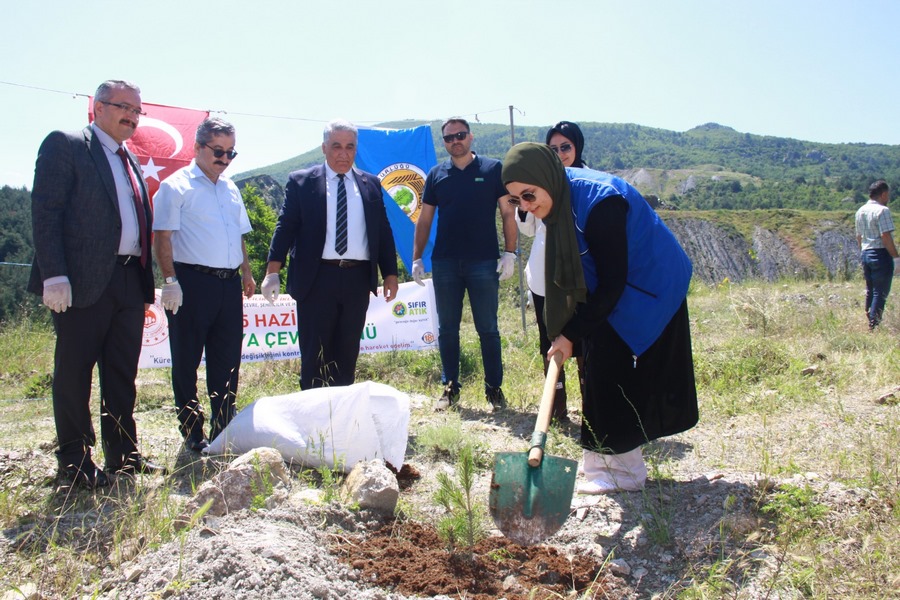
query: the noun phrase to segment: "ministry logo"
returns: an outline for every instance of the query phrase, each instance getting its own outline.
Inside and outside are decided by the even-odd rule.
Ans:
[[[151,305],[145,312],[144,319],[143,342],[143,346],[154,346],[160,344],[168,339],[168,327],[167,318],[161,305],[158,295],[155,303]]]
[[[384,168],[378,175],[383,187],[397,204],[415,224],[420,213],[426,175],[420,168],[413,164],[400,162],[390,165]]]

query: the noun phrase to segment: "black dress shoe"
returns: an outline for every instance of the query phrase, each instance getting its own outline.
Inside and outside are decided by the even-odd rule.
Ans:
[[[133,455],[125,460],[125,463],[121,465],[107,465],[107,472],[130,474],[167,475],[168,471],[164,466],[158,465],[147,460],[140,455]]]
[[[67,481],[71,482],[73,486],[88,489],[94,489],[100,487],[106,487],[110,485],[109,479],[105,473],[94,465],[92,461],[79,467],[72,465],[60,469],[60,476]]]
[[[185,445],[189,450],[200,453],[209,447],[209,441],[205,438],[199,439],[189,438],[185,440]]]

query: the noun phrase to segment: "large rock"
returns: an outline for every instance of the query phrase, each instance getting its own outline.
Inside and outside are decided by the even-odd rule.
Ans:
[[[344,495],[357,503],[362,508],[368,508],[386,515],[393,515],[399,496],[399,487],[396,476],[385,465],[381,460],[359,461],[347,476],[343,488]]]
[[[221,516],[235,511],[250,508],[255,498],[265,499],[272,495],[278,485],[286,486],[290,480],[287,469],[278,451],[272,448],[256,448],[235,459],[226,469],[201,485],[194,497],[187,502],[184,510],[175,522],[176,531],[190,526],[193,516],[210,501],[210,506],[204,515]]]

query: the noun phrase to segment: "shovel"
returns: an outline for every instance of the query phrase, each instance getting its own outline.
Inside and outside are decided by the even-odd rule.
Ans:
[[[495,453],[495,462],[489,494],[489,506],[491,515],[496,525],[506,537],[521,545],[532,545],[552,535],[561,527],[568,517],[577,473],[577,461],[543,454],[543,450],[550,421],[557,380],[562,361],[560,353],[555,353],[549,364],[529,453]]]

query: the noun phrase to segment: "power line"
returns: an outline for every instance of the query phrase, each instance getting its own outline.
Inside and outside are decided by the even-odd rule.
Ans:
[[[228,111],[223,109],[201,109],[213,113],[227,114],[260,118],[286,120],[299,121],[313,123],[328,123],[332,119],[319,119],[304,117],[266,114],[239,112]],[[88,94],[42,87],[0,80],[0,84],[9,86],[67,95],[75,98],[79,97],[90,98],[93,94]],[[501,111],[508,111],[507,107],[499,108],[463,114],[458,116],[471,117],[480,124],[479,116]],[[397,119],[382,119],[380,120],[366,120],[352,121],[356,124],[373,123],[396,120]],[[431,118],[424,121],[440,121],[442,118]],[[524,116],[525,112],[519,111]]]
[[[49,92],[69,95],[74,98],[79,96],[84,97],[89,97],[89,94],[83,94],[79,93],[40,87],[16,83],[12,82],[0,81],[0,84],[36,90]]]

